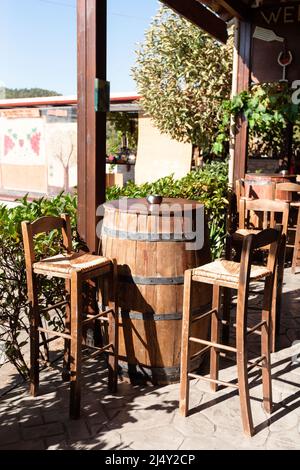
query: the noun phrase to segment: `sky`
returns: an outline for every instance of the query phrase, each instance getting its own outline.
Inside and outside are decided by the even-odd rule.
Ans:
[[[76,57],[76,0],[0,0],[0,85],[12,88],[26,88],[37,87],[56,91],[64,95],[76,95],[77,70]],[[144,33],[148,28],[151,20],[159,8],[159,2],[155,0],[108,0],[108,79],[111,83],[111,92],[129,92],[137,90],[135,84],[130,75],[130,71],[135,59],[136,44],[143,41]]]

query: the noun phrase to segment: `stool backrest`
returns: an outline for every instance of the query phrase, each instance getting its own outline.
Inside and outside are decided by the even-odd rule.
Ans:
[[[289,208],[290,207],[288,203],[283,201],[275,201],[267,199],[257,199],[253,200],[245,199],[240,199],[239,224],[239,229],[260,229],[275,228],[280,223],[282,226],[282,232],[285,236],[288,230]],[[281,214],[281,222],[278,222],[277,216]]]
[[[268,247],[268,256],[267,267],[272,271],[276,263],[276,260],[280,244],[282,232],[282,227],[277,227],[276,229],[270,228],[262,231],[256,234],[249,234],[244,237],[242,250],[241,263],[245,263],[246,258],[252,257],[252,253],[256,250],[261,248]]]
[[[262,231],[256,234],[251,234],[244,237],[241,256],[238,297],[238,302],[242,303],[246,306],[248,302],[251,269],[253,262],[253,255],[255,250],[267,247],[268,249],[268,256],[266,268],[270,271],[270,280],[269,289],[271,289],[269,293],[270,297],[272,296],[274,285],[274,280],[278,258],[280,250],[282,235],[282,228],[278,227],[277,229],[270,228]],[[246,318],[244,314],[243,318],[237,318],[237,322],[245,322]],[[245,312],[246,308],[241,311]]]
[[[299,199],[300,197],[300,184],[289,182],[285,182],[287,183],[277,183],[276,186],[276,194],[277,196],[277,192],[290,193],[299,193]],[[286,200],[290,200],[288,193],[287,196]]]
[[[240,205],[240,201],[241,197],[245,197],[245,180],[243,179],[237,179],[235,185],[235,190],[237,202],[237,209],[239,210]]]
[[[46,233],[50,232],[54,230],[62,230],[63,246],[67,252],[71,252],[72,248],[72,237],[70,220],[70,216],[67,214],[62,214],[61,217],[42,217],[31,223],[26,221],[22,222],[22,231],[25,255],[26,267],[27,270],[31,270],[32,266],[35,261],[34,242],[34,236],[42,233]]]

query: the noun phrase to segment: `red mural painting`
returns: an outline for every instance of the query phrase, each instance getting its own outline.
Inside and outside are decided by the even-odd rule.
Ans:
[[[25,139],[16,132],[14,133],[13,129],[9,129],[7,133],[4,136],[4,156],[6,156],[13,150],[18,146],[20,151],[21,148],[26,154],[26,147],[32,150],[32,151],[36,156],[40,156],[41,146],[41,132],[38,132],[37,128],[33,128],[29,134],[28,133]]]
[[[6,135],[4,137],[4,155],[6,156],[15,146],[15,144],[10,136]]]
[[[40,152],[40,145],[41,133],[35,132],[31,137],[30,141],[32,150],[36,153],[35,154],[39,156]]]

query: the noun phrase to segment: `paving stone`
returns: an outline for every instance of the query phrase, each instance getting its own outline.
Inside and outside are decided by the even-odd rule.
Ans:
[[[215,424],[206,416],[202,413],[198,413],[185,417],[182,416],[177,412],[172,423],[175,428],[182,433],[185,437],[201,435],[203,434],[208,435],[213,435],[216,428]]]
[[[64,431],[64,429],[61,423],[57,422],[53,423],[51,423],[38,426],[36,426],[28,428],[22,428],[22,435],[24,440],[31,440],[41,438],[45,438],[49,436],[53,436],[62,434]]]
[[[255,429],[255,435],[251,437],[245,436],[242,425],[241,421],[239,430],[233,428],[228,432],[222,425],[218,425],[216,431],[214,435],[218,442],[222,442],[225,449],[226,445],[228,449],[240,449],[244,450],[249,449],[263,449],[269,436],[268,426],[261,430],[257,424],[258,423],[254,423]]]
[[[51,423],[59,422],[63,423],[67,421],[69,418],[69,411],[67,410],[63,410],[58,407],[57,408],[49,410],[43,410],[42,413],[43,419],[46,424]]]
[[[13,443],[19,441],[21,438],[19,425],[17,423],[13,424],[3,422],[3,423],[0,427],[0,441],[1,445],[4,445]]]
[[[151,428],[142,430],[134,431],[128,431],[120,432],[122,441],[125,445],[130,447],[135,450],[175,450],[179,449],[184,440],[184,436],[172,426],[163,426],[158,428]]]
[[[89,428],[93,425],[102,425],[102,426],[108,423],[109,419],[106,413],[100,408],[92,412],[89,409],[88,413],[85,409],[84,415]]]
[[[62,434],[57,436],[48,438],[46,440],[46,450],[69,450],[69,444],[67,443],[65,434]]]
[[[273,436],[273,433],[280,432],[283,430],[285,431],[289,431],[297,428],[297,425],[299,421],[299,416],[291,410],[290,412],[287,412],[287,414],[283,415],[283,410],[279,408],[278,413],[275,413],[271,416],[269,428]]]
[[[88,428],[86,422],[82,419],[74,421],[75,420],[69,420],[65,422],[65,426],[67,430],[67,434],[72,441],[75,440],[88,439],[91,435]]]
[[[10,451],[15,450],[20,451],[41,450],[45,450],[45,445],[43,441],[44,440],[32,440],[28,441],[22,440],[12,444],[8,444],[4,446],[0,446],[0,450],[5,450]]]
[[[91,441],[91,445],[93,450],[122,450],[125,446],[122,441],[120,433],[119,433],[115,431],[103,430],[98,436]]]
[[[199,435],[201,436],[198,435],[191,437],[186,437],[182,443],[179,449],[180,451],[185,450],[189,451],[196,450],[213,450],[217,449],[217,444],[216,439],[211,436]]]
[[[299,450],[300,448],[300,435],[298,435],[298,440],[290,439],[286,434],[279,436],[272,433],[271,434],[269,438],[266,443],[266,449],[269,450]]]
[[[42,415],[38,413],[34,414],[31,413],[26,410],[23,410],[22,412],[18,414],[17,418],[20,424],[22,424],[22,427],[30,427],[44,424],[43,420]]]
[[[147,409],[134,409],[129,411],[125,410],[119,413],[114,419],[110,421],[107,425],[109,429],[113,429],[130,431],[134,429],[138,430],[142,430],[146,427],[160,427],[165,425],[169,425],[173,421],[175,412],[173,406],[169,412],[167,409],[160,409],[160,405],[157,405],[156,408],[150,407]]]
[[[288,394],[290,395],[295,394],[300,391],[299,390],[299,377],[298,375],[291,372],[287,372],[289,373],[281,374],[279,379],[277,380],[276,378],[272,380],[272,386],[275,390],[279,390],[282,394]]]

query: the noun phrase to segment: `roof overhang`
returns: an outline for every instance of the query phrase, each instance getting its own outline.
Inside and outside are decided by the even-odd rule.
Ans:
[[[184,2],[181,0],[162,0],[164,3],[176,12],[190,21],[202,29],[221,42],[226,43],[228,38],[227,25],[225,21],[212,11],[205,6],[201,4],[198,0],[185,0]]]

